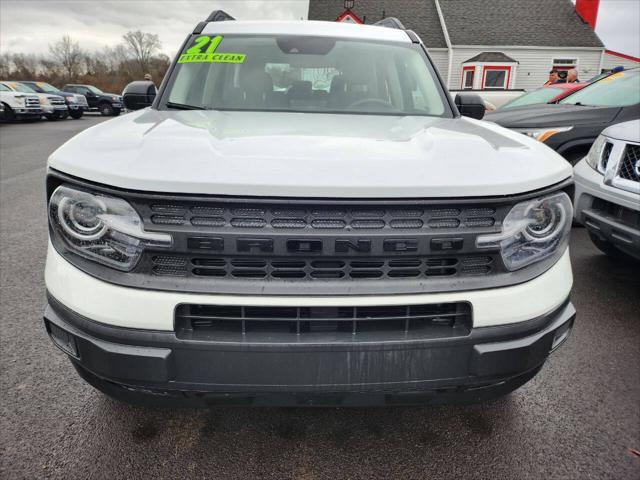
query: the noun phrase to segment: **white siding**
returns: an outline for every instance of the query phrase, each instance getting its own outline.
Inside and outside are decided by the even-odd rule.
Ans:
[[[447,80],[448,68],[448,50],[429,50],[429,54],[431,57],[435,66],[446,84]]]
[[[530,90],[542,86],[548,77],[548,73],[551,69],[554,58],[576,58],[580,80],[586,80],[600,73],[600,61],[602,49],[583,50],[579,49],[561,49],[537,48],[463,47],[457,47],[453,46],[453,63],[451,80],[448,86],[452,89],[459,89],[461,84],[462,63],[480,53],[494,51],[501,52],[518,61],[516,68],[516,80],[512,84],[512,88]]]
[[[617,66],[622,66],[626,69],[640,67],[640,62],[635,61],[627,59],[617,56],[609,54],[605,52],[602,68],[608,70],[612,69]]]

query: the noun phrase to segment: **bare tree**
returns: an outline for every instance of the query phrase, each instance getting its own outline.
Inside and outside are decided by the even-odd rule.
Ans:
[[[12,61],[14,68],[12,74],[12,76],[23,78],[35,78],[38,74],[40,62],[38,57],[36,55],[32,54],[15,53],[12,57]]]
[[[126,46],[134,59],[140,68],[140,73],[145,73],[149,70],[150,61],[153,56],[161,47],[161,43],[157,34],[148,33],[138,30],[136,31],[129,31],[123,37]]]
[[[49,50],[51,54],[57,61],[61,63],[68,77],[73,78],[77,76],[85,55],[77,42],[73,41],[69,35],[64,35],[59,41],[49,45]]]
[[[8,52],[0,53],[0,78],[9,78],[11,71],[11,56]]]

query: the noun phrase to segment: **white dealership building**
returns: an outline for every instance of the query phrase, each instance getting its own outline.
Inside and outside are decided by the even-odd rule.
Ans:
[[[582,81],[624,62],[606,53],[604,45],[592,28],[596,21],[598,0],[577,0],[576,5],[570,0],[410,0],[357,0],[350,2],[339,0],[310,0],[309,20],[329,20],[344,19],[372,24],[385,17],[397,17],[407,28],[416,32],[426,45],[435,64],[450,90],[467,89],[481,90],[498,89],[532,89],[540,86],[547,80],[550,69],[566,70],[576,68]],[[349,15],[345,16],[345,6],[350,7]]]

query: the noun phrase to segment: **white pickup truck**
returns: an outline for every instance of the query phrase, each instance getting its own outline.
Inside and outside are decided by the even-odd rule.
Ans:
[[[39,119],[43,113],[38,96],[35,94],[27,94],[14,91],[0,82],[0,119],[7,121],[12,121],[20,119]]]
[[[42,111],[41,114],[48,120],[56,120],[66,118],[68,115],[68,109],[64,98],[58,95],[37,92],[31,88],[19,82],[13,81],[1,81],[0,85],[14,92],[25,94],[33,95],[37,96]]]

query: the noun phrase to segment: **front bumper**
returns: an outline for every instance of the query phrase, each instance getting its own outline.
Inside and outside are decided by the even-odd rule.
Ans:
[[[55,344],[69,355],[81,375],[96,387],[117,398],[140,403],[203,405],[225,403],[261,405],[344,405],[461,402],[481,401],[508,393],[535,375],[551,352],[569,337],[576,311],[568,300],[552,312],[519,324],[472,329],[469,335],[459,338],[425,338],[418,340],[386,342],[361,342],[265,343],[198,341],[180,339],[172,332],[147,331],[106,326],[78,315],[50,296],[44,318],[47,330]]]
[[[43,114],[43,110],[40,108],[21,107],[17,108],[14,108],[13,110],[15,114],[25,117],[32,116],[40,116]]]
[[[478,401],[509,392],[523,383],[540,369],[552,348],[565,339],[573,323],[575,311],[568,299],[573,281],[568,250],[546,273],[519,285],[481,290],[410,295],[272,296],[194,294],[124,287],[96,279],[70,264],[49,244],[45,276],[50,303],[45,313],[45,324],[55,344],[68,353],[81,375],[96,387],[114,396],[132,401],[200,405],[237,402],[258,405],[350,405],[359,404]],[[460,336],[437,336],[429,332],[416,336],[381,334],[373,337],[351,336],[277,337],[201,338],[181,336],[173,318],[178,305],[189,303],[222,306],[236,305],[274,307],[319,307],[380,306],[433,304],[466,301],[472,308],[472,327]]]
[[[583,159],[575,168],[574,172],[575,190],[575,220],[582,224],[593,234],[601,239],[611,243],[622,251],[640,260],[640,225],[638,212],[640,212],[640,195],[604,184],[602,175],[589,166]]]

